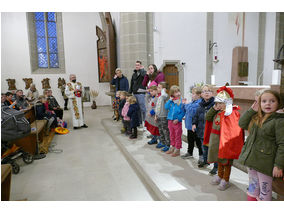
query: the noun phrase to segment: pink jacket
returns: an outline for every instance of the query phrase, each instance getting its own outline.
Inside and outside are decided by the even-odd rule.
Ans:
[[[127,113],[129,109],[130,104],[128,103],[130,102],[126,102],[123,108],[121,113],[122,115],[124,120],[129,121],[130,121],[130,117],[127,116]]]

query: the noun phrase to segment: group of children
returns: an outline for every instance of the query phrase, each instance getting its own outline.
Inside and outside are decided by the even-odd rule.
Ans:
[[[284,161],[284,114],[282,108],[279,94],[275,91],[269,90],[262,91],[258,96],[256,101],[250,109],[241,116],[240,115],[238,106],[233,105],[233,100],[234,96],[233,91],[225,86],[218,89],[216,97],[213,97],[213,88],[209,85],[204,85],[201,87],[194,87],[192,90],[192,99],[191,103],[181,97],[181,93],[178,86],[171,86],[168,96],[165,82],[156,83],[152,82],[148,88],[148,92],[146,95],[147,113],[144,125],[151,134],[152,139],[148,143],[149,145],[156,144],[156,148],[161,148],[162,151],[174,157],[179,156],[182,145],[182,121],[184,117],[187,133],[188,145],[187,154],[180,156],[184,159],[192,158],[193,154],[194,143],[196,143],[199,155],[198,166],[200,168],[214,162],[214,166],[209,174],[215,175],[211,181],[211,185],[218,185],[218,189],[222,191],[227,189],[230,185],[229,182],[232,164],[234,159],[239,159],[239,163],[248,167],[249,180],[248,195],[248,200],[272,200],[272,181],[273,177],[283,177]],[[130,138],[137,138],[137,126],[139,126],[138,118],[139,108],[134,97],[129,95],[121,91],[120,96],[119,113],[123,119],[123,126],[122,133],[131,134]],[[248,130],[249,135],[245,141],[245,137],[244,130]],[[122,107],[120,105],[125,98],[125,103]],[[134,133],[130,129],[134,129]]]

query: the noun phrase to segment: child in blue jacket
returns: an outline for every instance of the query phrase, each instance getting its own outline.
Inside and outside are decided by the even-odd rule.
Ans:
[[[192,120],[195,115],[200,102],[201,102],[201,93],[202,91],[200,87],[194,87],[192,90],[192,102],[188,103],[185,98],[184,100],[183,98],[182,105],[182,110],[184,111],[185,115],[185,126],[187,130],[188,149],[186,154],[182,156],[180,156],[184,159],[188,159],[193,157],[194,142],[195,142],[199,152],[199,156],[202,156],[203,154],[201,141],[197,136],[196,132],[192,132]]]

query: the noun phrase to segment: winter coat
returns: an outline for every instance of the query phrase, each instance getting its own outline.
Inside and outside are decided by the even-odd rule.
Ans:
[[[145,86],[142,85],[143,79],[144,81],[144,76],[146,75],[146,71],[144,69],[140,69],[139,72],[136,70],[134,70],[134,72],[132,76],[130,86],[129,93],[138,94],[145,94],[145,92],[137,92],[139,88],[140,89],[144,89],[145,91]]]
[[[163,72],[158,71],[158,73],[156,77],[153,81],[154,81],[158,84],[163,81],[165,81],[165,77]],[[146,74],[144,77],[144,79],[142,83],[142,85],[146,87],[149,81],[150,81],[149,77],[150,76]]]
[[[206,113],[214,104],[214,97],[211,97],[207,103],[203,98],[199,104],[199,106],[196,111],[196,113],[192,120],[192,125],[196,125],[196,130],[197,136],[201,139],[203,139],[205,124],[205,117]]]
[[[161,92],[161,95],[159,96],[157,101],[155,110],[157,117],[161,118],[162,117],[167,117],[168,112],[169,111],[165,109],[165,103],[166,103],[168,99],[168,95],[163,89]]]
[[[181,105],[182,99],[180,99],[180,105],[176,104],[173,100],[168,100],[166,104],[165,105],[165,109],[169,110],[168,111],[168,114],[167,119],[170,120],[174,120],[178,119],[179,122],[182,122],[182,118],[183,118],[185,114],[183,110],[182,112]]]
[[[57,101],[55,97],[54,96],[50,96],[47,98],[48,102],[48,106],[50,110],[54,110],[52,109],[55,108],[60,107],[60,106]]]
[[[116,90],[114,91],[124,91],[128,92],[129,88],[129,83],[127,78],[126,78],[123,74],[121,78],[117,77],[115,80],[113,77],[113,81],[112,79],[111,84],[116,86]]]
[[[156,96],[152,97],[149,93],[146,93],[145,98],[146,102],[145,106],[146,104],[146,116],[145,121],[147,121],[149,123],[153,126],[157,127],[157,122],[156,124],[154,117],[155,119],[155,113],[156,115],[155,109],[157,101],[158,98]]]
[[[273,166],[283,170],[284,168],[284,113],[279,113],[273,112],[265,121],[261,127],[259,127],[255,124],[251,127],[249,136],[248,136],[244,145],[238,161],[239,163],[244,165],[257,171],[272,177]],[[239,121],[239,126],[242,128],[247,130],[250,122],[253,116],[257,113],[252,109],[248,109],[241,117]]]
[[[127,116],[130,117],[130,127],[133,128],[138,127],[139,125],[139,118],[138,114],[140,111],[139,112],[139,107],[137,103],[133,104],[132,103],[129,107],[129,109],[127,113]]]
[[[130,105],[129,102],[126,102],[122,110],[121,116],[122,115],[124,120],[129,121],[130,121],[130,117],[127,116],[127,115],[129,108]]]
[[[202,99],[201,98],[197,100],[195,100],[187,104],[182,104],[182,110],[184,111],[185,115],[185,126],[187,130],[192,130],[192,120],[196,113],[198,106],[199,108],[199,103],[200,103]]]

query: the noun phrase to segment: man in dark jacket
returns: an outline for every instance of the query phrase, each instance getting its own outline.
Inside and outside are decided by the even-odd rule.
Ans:
[[[145,90],[146,89],[142,84],[145,74],[146,76],[146,71],[145,71],[141,61],[136,61],[135,68],[134,72],[132,76],[131,81],[129,92],[130,94],[133,93],[136,98],[138,104],[140,109],[141,115],[139,115],[139,123],[142,124],[142,123],[145,119],[146,115],[145,96],[145,92],[144,91],[140,92],[139,89]]]
[[[129,84],[128,80],[122,73],[120,68],[117,68],[115,71],[115,75],[112,81],[111,80],[111,84],[116,86],[116,91],[124,91],[128,92],[129,88]]]

